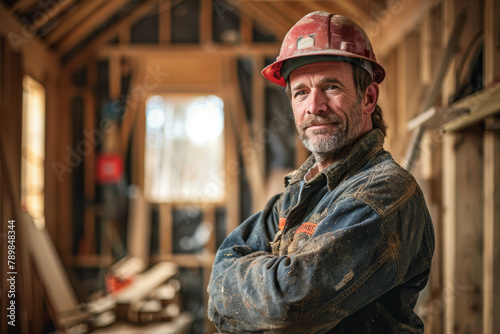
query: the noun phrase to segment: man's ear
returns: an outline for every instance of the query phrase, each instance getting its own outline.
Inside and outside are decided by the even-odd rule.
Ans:
[[[362,104],[362,109],[363,113],[368,114],[369,114],[373,113],[377,104],[379,93],[379,87],[377,82],[374,81],[366,88]]]

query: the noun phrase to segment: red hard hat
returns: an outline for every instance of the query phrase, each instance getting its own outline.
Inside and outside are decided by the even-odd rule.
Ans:
[[[353,21],[343,16],[317,11],[306,15],[291,28],[284,38],[279,55],[274,63],[263,69],[262,73],[267,79],[284,87],[286,86],[285,80],[293,69],[311,62],[331,60],[347,61],[352,64],[362,67],[370,73],[374,81],[381,83],[385,76],[385,71],[382,66],[378,64],[369,39],[365,32]],[[287,64],[296,63],[288,68],[288,73],[285,73]]]

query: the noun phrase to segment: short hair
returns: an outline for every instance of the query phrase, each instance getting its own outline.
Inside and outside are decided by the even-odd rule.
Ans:
[[[351,65],[353,72],[353,78],[357,96],[360,101],[364,96],[364,94],[369,85],[374,81],[367,71],[360,67]],[[383,115],[381,107],[377,104],[375,107],[375,109],[371,115],[373,126],[373,128],[377,128],[381,130],[385,137],[387,133],[387,126],[383,119]],[[291,103],[291,91],[290,82],[288,79],[286,82],[286,87],[285,91]]]

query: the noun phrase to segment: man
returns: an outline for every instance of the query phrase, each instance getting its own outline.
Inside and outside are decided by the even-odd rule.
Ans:
[[[286,177],[286,190],[269,201],[263,211],[250,217],[229,235],[217,252],[209,285],[209,317],[220,331],[235,333],[263,332],[283,333],[423,333],[423,322],[413,311],[419,293],[427,283],[434,246],[434,237],[432,223],[420,189],[410,174],[394,162],[390,154],[382,149],[386,129],[378,106],[379,84],[384,79],[385,71],[376,61],[370,42],[363,30],[348,18],[323,12],[314,12],[305,16],[286,35],[277,61],[263,70],[263,75],[272,81],[286,87],[291,103],[299,136],[312,155],[299,169]]]

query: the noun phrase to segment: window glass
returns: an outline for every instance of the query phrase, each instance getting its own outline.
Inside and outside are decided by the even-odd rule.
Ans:
[[[32,217],[38,228],[42,229],[44,226],[44,176],[45,151],[45,91],[44,87],[29,76],[25,76],[23,80],[23,103],[22,146],[21,177],[21,205]]]
[[[145,181],[145,190],[146,196],[151,202],[220,202],[224,200],[225,192],[224,167],[224,124],[223,101],[219,97],[211,95],[197,95],[184,94],[180,95],[156,95],[149,98],[146,107]]]

